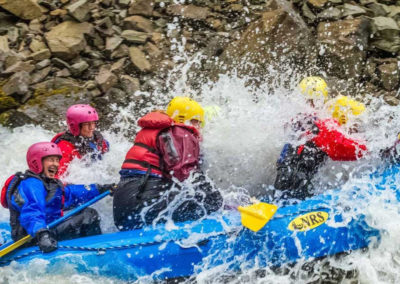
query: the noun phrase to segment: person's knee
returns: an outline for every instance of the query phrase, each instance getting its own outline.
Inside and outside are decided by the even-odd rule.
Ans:
[[[99,214],[96,209],[91,208],[87,208],[82,212],[83,218],[83,224],[86,225],[96,223],[100,223],[101,219],[100,215]]]

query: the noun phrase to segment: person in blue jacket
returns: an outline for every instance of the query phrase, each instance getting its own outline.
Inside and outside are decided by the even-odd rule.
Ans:
[[[63,216],[63,210],[72,208],[88,201],[110,188],[111,185],[75,185],[69,184],[64,186],[56,177],[62,153],[58,146],[51,142],[38,142],[29,147],[27,154],[27,161],[29,169],[24,173],[17,173],[9,178],[3,188],[1,196],[1,204],[10,210],[10,222],[13,240],[17,241],[28,234],[35,238],[30,245],[37,244],[43,252],[50,252],[58,248],[57,240],[62,240],[91,235],[101,234],[99,213],[94,208],[87,208],[52,229],[47,229],[47,224]]]

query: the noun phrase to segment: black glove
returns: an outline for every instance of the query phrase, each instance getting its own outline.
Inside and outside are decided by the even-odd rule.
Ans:
[[[113,183],[111,184],[106,184],[102,185],[98,184],[96,185],[97,187],[97,189],[100,193],[101,194],[107,191],[108,190],[110,190],[110,195],[112,196],[114,192],[115,192],[117,188],[117,184]]]
[[[36,233],[38,245],[42,252],[46,253],[51,252],[57,249],[58,245],[58,243],[53,233],[46,229],[41,229]]]

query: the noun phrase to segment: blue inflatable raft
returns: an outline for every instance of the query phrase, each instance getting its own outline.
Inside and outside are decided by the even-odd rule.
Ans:
[[[281,206],[271,220],[258,232],[251,231],[241,225],[240,213],[236,211],[225,211],[211,216],[201,221],[181,223],[174,226],[161,225],[125,232],[119,232],[59,242],[59,250],[46,254],[41,253],[38,247],[29,247],[16,250],[0,259],[0,266],[9,265],[13,260],[25,266],[35,259],[43,259],[48,261],[48,272],[58,271],[60,266],[66,263],[73,266],[77,271],[115,277],[126,280],[134,280],[144,276],[149,276],[153,279],[173,278],[187,276],[222,265],[224,270],[237,271],[244,268],[243,264],[251,268],[254,263],[259,267],[276,267],[286,264],[294,263],[300,259],[311,260],[367,247],[373,241],[379,241],[379,231],[367,224],[363,209],[369,198],[378,196],[383,190],[392,190],[400,198],[395,187],[399,182],[399,167],[389,169],[377,176],[370,176],[371,183],[345,192],[336,190],[327,192],[293,205]]]

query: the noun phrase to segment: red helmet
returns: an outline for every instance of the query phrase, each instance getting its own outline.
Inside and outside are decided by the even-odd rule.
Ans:
[[[98,115],[96,109],[89,105],[85,104],[77,104],[69,107],[66,113],[66,116],[68,128],[72,135],[77,136],[80,134],[80,124],[85,122],[98,121]]]
[[[27,153],[26,157],[29,169],[33,172],[37,174],[39,174],[43,171],[42,160],[44,157],[51,156],[57,156],[62,157],[62,153],[60,149],[57,144],[50,142],[39,142],[30,146],[27,152]]]

